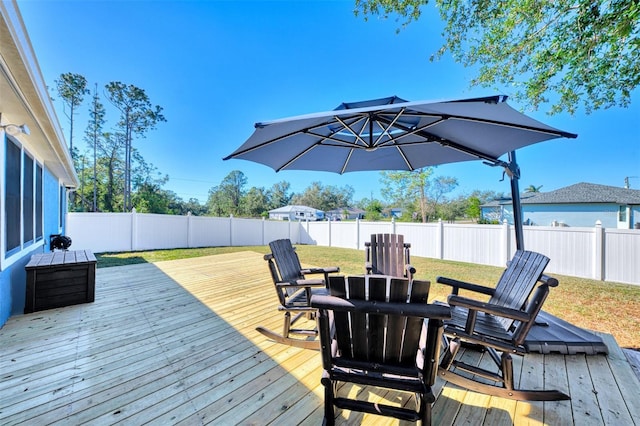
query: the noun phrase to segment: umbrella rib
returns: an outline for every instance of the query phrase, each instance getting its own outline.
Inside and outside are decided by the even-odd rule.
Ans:
[[[344,174],[345,172],[351,157],[354,150],[354,148],[351,148],[347,157],[341,169],[340,174]]]
[[[394,118],[390,121],[386,127],[382,125],[380,127],[384,129],[383,130],[376,140],[373,146],[377,146],[379,142],[385,134],[389,137],[390,141],[396,140],[395,139],[388,131],[399,119],[403,114],[406,108],[402,108],[398,113],[396,113]],[[376,120],[380,125],[381,124],[379,120],[378,120],[376,116]],[[387,123],[382,122],[386,125]]]
[[[278,172],[286,168],[293,163],[298,159],[304,155],[317,146],[317,144],[313,144],[313,145],[307,148],[299,153],[281,166],[274,170]]]
[[[343,125],[344,129],[348,130],[356,139],[362,142],[362,144],[366,146],[366,142],[361,138],[360,134],[355,132],[353,129],[338,116],[335,116],[335,118],[339,123]],[[363,129],[366,125],[366,123],[364,127],[363,125]],[[364,118],[366,117],[362,117],[360,118]],[[358,121],[360,120],[356,120],[356,122]],[[336,133],[338,132],[334,132],[334,134]]]

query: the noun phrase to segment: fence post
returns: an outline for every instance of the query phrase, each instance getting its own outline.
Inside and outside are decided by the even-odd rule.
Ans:
[[[396,234],[396,226],[395,217],[392,217],[391,222],[391,232],[392,234]]]
[[[506,218],[503,221],[502,230],[501,247],[502,249],[500,262],[497,264],[504,265],[511,259],[510,254],[510,247],[511,243],[510,234],[510,226]]]
[[[438,223],[436,233],[436,241],[435,254],[436,258],[440,259],[444,259],[444,224],[442,219],[438,219]]]
[[[360,218],[358,217],[356,217],[356,247],[354,248],[359,249],[360,247]]]
[[[192,216],[191,211],[188,211],[187,216],[187,246],[188,248],[192,248]]]
[[[136,251],[137,243],[137,239],[138,229],[137,222],[138,220],[135,207],[131,209],[131,240],[130,251]]]
[[[266,219],[263,215],[262,220],[262,235],[261,239],[262,245],[266,245],[265,238],[265,233]]]
[[[233,214],[230,214],[229,219],[229,245],[232,246],[233,246],[233,231],[234,233],[233,224]]]
[[[332,245],[332,233],[331,220],[329,220],[328,223],[328,246],[331,247]]]
[[[598,219],[595,224],[594,233],[594,248],[593,269],[592,273],[594,279],[599,280],[605,280],[605,261],[604,238],[605,230],[602,226],[602,222]]]

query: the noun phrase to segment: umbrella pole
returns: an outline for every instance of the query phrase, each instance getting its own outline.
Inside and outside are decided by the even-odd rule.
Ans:
[[[516,161],[516,154],[514,150],[508,153],[509,159],[509,169],[511,173],[509,173],[511,187],[514,224],[517,250],[524,250],[523,229],[523,222],[520,198],[519,183],[520,171]]]

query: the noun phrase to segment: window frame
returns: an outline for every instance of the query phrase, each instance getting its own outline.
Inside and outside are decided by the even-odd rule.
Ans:
[[[2,234],[0,241],[0,271],[5,269],[17,261],[24,257],[25,253],[31,252],[44,244],[44,217],[45,205],[44,182],[45,176],[43,163],[39,161],[33,152],[28,149],[19,140],[4,132],[0,132],[0,160],[5,168],[0,174],[0,227]],[[8,217],[8,208],[13,207],[15,213],[15,202],[8,203],[8,198],[15,195],[15,187],[8,191],[10,185],[16,178],[19,182],[19,198],[17,214],[12,217]],[[10,169],[7,154],[10,148],[15,148],[12,156],[19,158],[18,169]],[[32,196],[30,214],[26,211],[28,203],[25,202],[25,183],[31,186],[30,192]],[[9,229],[17,229],[11,236],[17,232],[19,242],[14,239],[10,241]],[[29,177],[25,175],[27,162],[31,162],[31,172]],[[30,230],[25,229],[26,225],[30,225]],[[13,247],[7,248],[10,242]],[[13,246],[17,241],[18,245]]]

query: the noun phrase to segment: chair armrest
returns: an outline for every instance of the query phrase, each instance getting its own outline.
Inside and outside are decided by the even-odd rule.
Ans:
[[[540,278],[539,281],[543,283],[544,284],[546,284],[551,287],[556,287],[559,285],[559,281],[557,279],[543,274]]]
[[[315,308],[336,311],[384,314],[396,315],[445,320],[451,318],[450,308],[446,306],[441,305],[417,303],[399,303],[385,302],[343,299],[335,296],[313,295],[311,298],[311,306]]]
[[[452,294],[457,295],[460,288],[471,291],[488,295],[493,296],[495,293],[495,289],[493,288],[465,282],[457,280],[450,278],[437,276],[436,281],[438,283],[448,285],[453,287]]]
[[[309,287],[325,287],[325,281],[322,279],[302,279],[295,282],[296,283],[286,282],[279,282],[275,283],[276,287],[296,288]]]
[[[332,273],[339,272],[341,268],[337,267],[336,267],[314,268],[316,267],[312,268],[306,268],[301,270],[302,275],[313,274],[317,274]]]
[[[416,273],[416,269],[413,265],[409,264],[406,264],[405,266],[405,270],[407,271],[409,275],[412,275]]]
[[[448,298],[448,302],[450,306],[457,306],[494,315],[495,316],[504,317],[524,322],[529,322],[532,318],[528,313],[518,310],[513,309],[490,304],[483,302],[454,295],[450,295]]]

